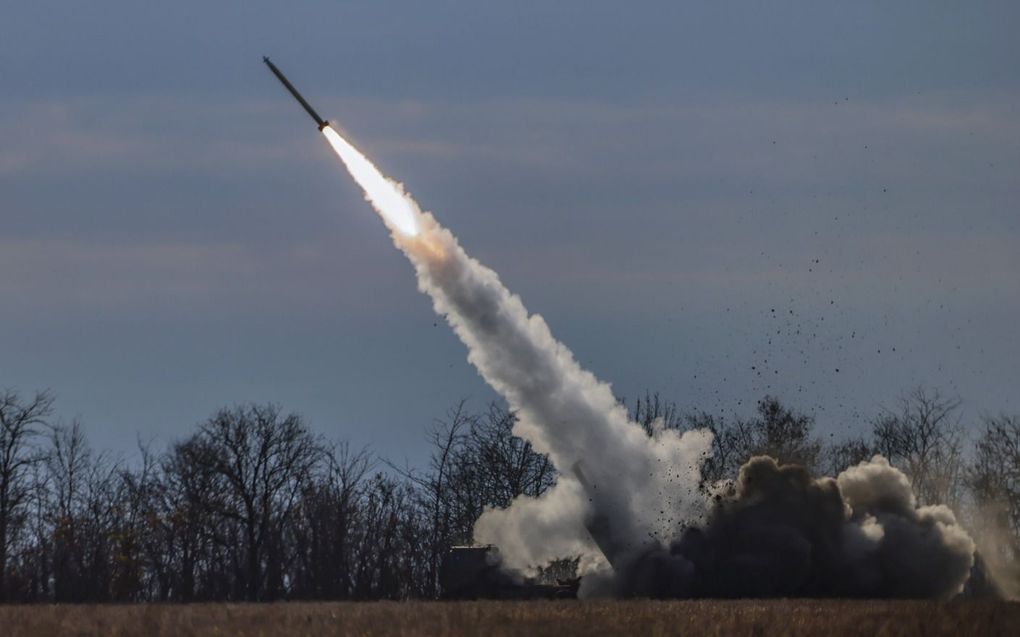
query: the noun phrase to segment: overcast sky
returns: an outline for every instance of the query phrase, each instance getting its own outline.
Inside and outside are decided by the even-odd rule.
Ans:
[[[61,419],[80,417],[95,446],[127,452],[138,436],[164,443],[181,438],[218,407],[244,401],[274,401],[304,414],[317,430],[396,458],[421,459],[425,427],[462,397],[479,409],[493,396],[466,362],[466,352],[416,289],[412,272],[312,124],[260,62],[269,54],[318,109],[460,237],[467,251],[498,272],[582,362],[624,397],[655,390],[689,408],[745,416],[769,392],[814,415],[825,436],[863,432],[868,419],[916,384],[930,385],[962,399],[968,422],[985,413],[1020,412],[1020,47],[1017,2],[446,2],[36,2],[6,6],[0,33],[0,387],[54,390]]]

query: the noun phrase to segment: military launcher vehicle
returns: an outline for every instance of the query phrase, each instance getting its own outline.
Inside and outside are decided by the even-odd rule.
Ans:
[[[561,580],[551,583],[545,583],[504,570],[498,548],[491,545],[469,545],[465,546],[454,546],[445,554],[440,566],[439,581],[442,599],[565,599],[576,598],[579,579]]]

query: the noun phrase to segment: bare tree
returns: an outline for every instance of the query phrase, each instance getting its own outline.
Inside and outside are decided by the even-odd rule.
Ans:
[[[750,419],[739,419],[729,422],[703,411],[685,415],[685,424],[687,429],[707,429],[713,433],[712,453],[705,461],[703,468],[704,481],[709,484],[724,478],[735,478],[741,465],[753,456],[762,455],[771,456],[781,463],[799,464],[813,471],[818,469],[821,460],[822,446],[813,436],[814,418],[797,412],[782,404],[776,397],[766,396],[757,403],[757,415]]]
[[[111,597],[113,574],[113,555],[112,544],[119,517],[119,498],[116,481],[119,468],[103,454],[96,454],[89,445],[78,421],[68,426],[55,426],[51,429],[45,463],[51,493],[48,510],[53,557],[54,600],[59,602],[82,601],[108,601]]]
[[[676,403],[662,398],[658,392],[652,393],[646,392],[644,396],[638,398],[630,412],[630,419],[640,425],[650,436],[656,427],[661,427],[665,429],[684,429],[689,424],[689,420]]]
[[[823,450],[822,455],[826,474],[834,477],[846,469],[871,459],[876,453],[874,445],[872,441],[859,437],[844,440],[830,444]]]
[[[185,448],[191,465],[212,477],[222,491],[205,504],[209,513],[217,516],[225,523],[215,539],[228,555],[235,576],[233,597],[251,601],[277,598],[283,593],[283,529],[294,513],[303,486],[324,457],[321,441],[310,433],[298,414],[282,415],[277,405],[248,404],[219,412],[201,426],[191,446]]]
[[[766,396],[758,405],[758,419],[753,423],[756,431],[754,455],[768,455],[783,463],[797,464],[812,470],[817,470],[821,446],[812,436],[814,421],[811,417],[786,407],[776,397]]]
[[[921,504],[946,504],[957,510],[961,502],[963,482],[963,439],[959,417],[960,400],[944,397],[938,390],[919,387],[902,398],[897,410],[887,410],[873,425],[873,445],[875,451],[903,470],[910,479],[916,496]]]
[[[295,560],[292,570],[292,595],[296,597],[318,599],[350,599],[354,592],[353,576],[365,499],[369,490],[368,475],[375,463],[367,450],[353,450],[344,442],[326,451],[327,465],[324,472],[308,483],[303,491],[294,521],[290,528],[290,541],[293,545]]]
[[[451,543],[470,541],[470,535],[465,536],[463,529],[465,517],[470,517],[471,513],[464,514],[465,509],[472,509],[473,498],[464,496],[464,463],[461,457],[465,455],[466,433],[477,421],[477,417],[467,414],[464,399],[449,411],[445,421],[434,421],[428,433],[428,439],[433,449],[430,459],[430,472],[419,478],[412,472],[404,473],[423,489],[431,514],[429,553],[429,578],[433,588],[437,588],[440,562],[443,552]],[[450,476],[459,470],[460,476]]]
[[[7,574],[10,551],[23,522],[23,510],[31,493],[31,469],[41,458],[34,441],[52,412],[53,398],[49,392],[38,392],[31,399],[23,400],[15,391],[7,389],[0,393],[0,602],[7,600]]]
[[[139,441],[138,448],[141,462],[137,468],[121,468],[117,475],[119,500],[118,513],[118,529],[115,535],[114,574],[112,599],[120,602],[164,599],[158,574],[165,574],[162,551],[152,551],[159,544],[155,540],[160,537],[158,519],[154,505],[159,500],[161,488],[159,458],[149,445]]]
[[[370,481],[361,509],[356,556],[353,566],[353,597],[357,599],[400,599],[434,594],[429,581],[429,546],[420,539],[429,535],[427,511],[420,507],[419,496],[412,483],[378,472]]]
[[[1020,417],[1002,415],[995,417],[985,417],[983,430],[975,443],[974,459],[968,470],[968,481],[978,501],[984,503],[997,503],[1002,507],[1003,525],[1011,531],[1014,538],[1014,557],[1020,558]]]
[[[218,520],[211,512],[222,506],[221,501],[225,497],[221,482],[211,469],[212,461],[198,458],[208,449],[193,438],[172,446],[159,460],[156,475],[152,478],[142,503],[146,531],[142,540],[156,600],[190,602],[199,599],[213,599],[218,594],[226,595],[227,586],[216,587],[213,581],[222,579],[203,574],[203,568],[208,569],[214,561],[213,538],[219,536]]]
[[[975,443],[974,458],[967,470],[967,482],[974,500],[975,512],[971,526],[986,565],[1000,587],[1012,597],[1020,596],[1020,417],[1002,415],[984,418],[983,428]]]
[[[709,486],[720,480],[735,477],[740,466],[747,458],[753,445],[750,428],[742,421],[728,423],[721,417],[702,411],[685,414],[685,428],[691,430],[706,429],[713,434],[711,452],[704,459],[701,470],[703,487]]]
[[[474,422],[469,437],[476,458],[474,462],[480,466],[482,479],[482,496],[487,506],[506,507],[517,497],[523,495],[538,497],[554,484],[555,470],[547,456],[535,452],[531,443],[514,435],[513,430],[518,416],[493,402],[485,415]]]
[[[480,418],[467,412],[466,401],[462,399],[446,413],[446,418],[434,420],[427,432],[427,440],[432,449],[427,470],[420,471],[410,467],[400,468],[388,463],[400,476],[416,488],[421,507],[428,517],[428,580],[430,589],[438,593],[439,569],[442,556],[451,545],[470,542],[472,525],[484,506],[474,487],[478,486],[474,475],[475,465],[470,444],[470,432],[477,424]]]

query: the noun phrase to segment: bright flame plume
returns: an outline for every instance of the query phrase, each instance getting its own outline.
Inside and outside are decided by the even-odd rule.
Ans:
[[[417,236],[419,232],[418,212],[399,184],[385,177],[375,165],[331,127],[328,125],[322,128],[322,133],[341,159],[354,179],[364,190],[366,199],[380,215],[388,226],[406,236],[411,237]]]

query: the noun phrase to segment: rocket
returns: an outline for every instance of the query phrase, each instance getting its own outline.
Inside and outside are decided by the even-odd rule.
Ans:
[[[321,131],[328,125],[327,121],[323,120],[292,84],[288,80],[280,70],[271,62],[269,58],[264,56],[263,60],[277,78],[301,105],[317,124],[319,130]]]
[[[312,118],[327,141],[342,161],[354,179],[364,191],[367,198],[389,227],[396,230],[405,237],[416,237],[421,230],[418,218],[420,214],[414,201],[409,198],[399,185],[386,178],[370,160],[348,141],[341,136],[327,121],[322,119],[318,114],[276,66],[266,57],[262,57],[265,63],[277,78]]]

